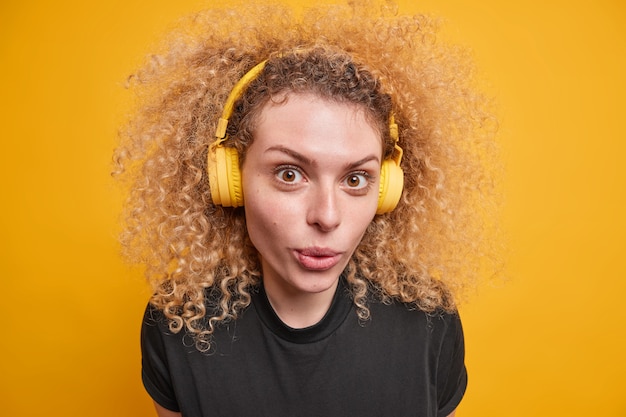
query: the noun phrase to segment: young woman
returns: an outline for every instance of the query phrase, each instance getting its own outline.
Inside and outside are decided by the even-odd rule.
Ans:
[[[160,416],[383,416],[452,416],[465,391],[464,339],[454,297],[477,273],[486,245],[481,237],[485,206],[478,206],[489,190],[485,164],[490,155],[491,118],[467,79],[469,66],[462,52],[437,44],[432,23],[424,17],[375,16],[368,7],[336,7],[314,10],[297,19],[280,7],[259,7],[236,11],[214,10],[198,14],[183,23],[164,53],[156,56],[131,79],[141,99],[116,155],[121,171],[133,179],[123,242],[132,259],[144,264],[154,291],[142,325],[142,378]]]

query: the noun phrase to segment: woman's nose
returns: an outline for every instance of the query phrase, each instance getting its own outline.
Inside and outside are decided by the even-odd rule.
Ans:
[[[319,186],[311,195],[307,215],[307,223],[317,227],[321,230],[326,232],[331,231],[337,228],[341,222],[341,211],[339,205],[338,193],[341,192],[337,188],[329,185],[330,186]]]

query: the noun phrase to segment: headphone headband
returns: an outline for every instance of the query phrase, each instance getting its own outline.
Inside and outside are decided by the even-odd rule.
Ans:
[[[235,103],[243,94],[249,83],[258,77],[260,73],[264,68],[268,60],[264,60],[251,69],[237,82],[231,91],[224,106],[221,118],[219,119],[215,134],[216,140],[216,144],[219,144],[226,139],[226,129],[230,118],[233,112]]]

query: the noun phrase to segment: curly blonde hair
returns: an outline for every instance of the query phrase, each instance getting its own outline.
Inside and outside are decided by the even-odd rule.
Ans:
[[[129,86],[138,93],[138,105],[123,132],[115,155],[116,175],[131,181],[122,243],[129,260],[146,265],[146,274],[154,289],[151,303],[164,312],[174,333],[184,329],[192,335],[199,350],[210,350],[212,334],[218,324],[233,320],[250,302],[250,292],[261,283],[262,273],[257,253],[247,235],[244,210],[213,205],[206,170],[207,155],[223,105],[234,84],[252,67],[267,58],[269,62],[237,102],[229,125],[227,146],[236,147],[243,160],[254,135],[255,116],[269,99],[285,92],[310,92],[329,99],[356,103],[362,107],[384,140],[387,158],[394,148],[388,133],[388,120],[392,112],[398,125],[405,183],[401,200],[394,211],[374,217],[345,271],[360,320],[369,318],[367,300],[374,295],[384,302],[399,300],[427,312],[456,310],[455,298],[484,271],[484,257],[495,254],[485,226],[494,213],[491,168],[495,160],[494,143],[495,121],[488,103],[473,85],[472,62],[465,50],[439,43],[436,22],[427,16],[398,16],[388,4],[367,3],[313,8],[298,16],[282,5],[263,5],[207,10],[184,19],[160,52],[129,78]]]

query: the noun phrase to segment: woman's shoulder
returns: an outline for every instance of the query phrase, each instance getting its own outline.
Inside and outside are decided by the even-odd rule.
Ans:
[[[461,319],[458,310],[448,310],[440,308],[429,311],[424,310],[414,303],[406,303],[395,299],[385,300],[370,300],[369,304],[370,314],[370,320],[374,323],[379,322],[379,324],[407,330],[420,331],[426,331],[432,335],[437,334],[456,333],[462,331]]]

